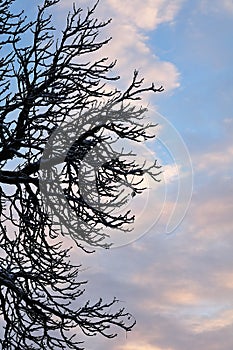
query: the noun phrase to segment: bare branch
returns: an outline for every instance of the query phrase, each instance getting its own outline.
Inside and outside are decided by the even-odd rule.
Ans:
[[[106,242],[108,228],[129,231],[135,217],[129,210],[119,216],[114,209],[124,206],[129,198],[145,191],[144,174],[159,182],[160,166],[139,161],[133,153],[119,146],[119,141],[140,143],[154,137],[153,124],[146,122],[146,108],[136,106],[132,101],[139,100],[145,92],[161,92],[164,88],[153,85],[143,88],[143,81],[135,70],[130,86],[123,92],[116,89],[107,90],[105,83],[120,78],[110,75],[116,62],[109,62],[106,57],[95,60],[92,55],[111,40],[99,40],[99,31],[111,21],[102,22],[94,17],[97,4],[86,11],[73,5],[73,9],[68,15],[63,31],[58,36],[49,13],[60,0],[46,0],[39,6],[34,20],[28,20],[23,13],[12,13],[11,8],[15,0],[0,0],[0,157],[0,211],[1,215],[0,234],[0,314],[4,322],[4,335],[0,342],[3,350],[62,349],[83,349],[82,342],[75,334],[79,331],[88,336],[99,334],[112,339],[115,335],[115,325],[127,332],[136,324],[134,318],[122,308],[117,308],[119,301],[115,298],[110,302],[84,300],[84,282],[79,280],[81,266],[73,266],[70,261],[69,249],[64,249],[61,242],[62,235],[70,234],[77,246],[87,252],[98,246],[109,248],[110,244]]]

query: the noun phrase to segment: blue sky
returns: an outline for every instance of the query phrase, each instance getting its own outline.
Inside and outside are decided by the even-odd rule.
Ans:
[[[176,121],[177,127],[185,133],[188,129],[199,134],[200,138],[204,137],[207,143],[223,136],[222,123],[223,119],[230,117],[230,113],[232,105],[232,71],[231,64],[232,60],[231,41],[232,19],[232,13],[230,14],[219,5],[219,10],[215,13],[210,5],[208,10],[206,9],[201,11],[200,3],[195,3],[196,6],[190,2],[185,2],[177,17],[174,25],[163,25],[155,31],[151,37],[151,44],[154,50],[158,50],[159,56],[163,59],[171,60],[176,66],[180,73],[180,86],[169,99],[165,97],[163,101],[159,105],[162,112],[169,115],[169,119]],[[186,118],[184,124],[182,118]],[[208,138],[205,137],[208,132]]]
[[[87,268],[82,276],[90,280],[86,293],[92,300],[101,296],[107,300],[116,295],[137,319],[137,326],[127,337],[122,333],[114,340],[110,341],[99,337],[87,339],[87,349],[140,350],[194,350],[198,349],[219,350],[231,350],[233,346],[233,222],[232,218],[233,202],[233,73],[232,64],[233,0],[143,0],[101,0],[96,15],[102,18],[112,17],[113,21],[104,35],[113,35],[113,41],[103,50],[103,54],[119,61],[115,71],[122,76],[121,86],[126,86],[135,68],[139,68],[146,80],[164,84],[165,92],[156,97],[148,96],[144,102],[150,102],[151,107],[163,116],[164,123],[161,127],[161,135],[166,134],[167,120],[172,124],[171,138],[167,152],[174,150],[179,142],[178,131],[187,147],[192,161],[194,183],[190,207],[179,227],[170,236],[165,233],[166,224],[176,201],[177,184],[180,180],[180,186],[187,186],[187,177],[184,173],[184,148],[180,148],[176,163],[165,164],[165,181],[151,190],[150,202],[136,204],[140,219],[136,224],[136,236],[145,233],[140,239],[135,239],[133,243],[107,251],[99,250],[94,254],[86,256],[76,250],[73,257]],[[73,1],[63,0],[56,6],[55,20],[60,24]],[[181,197],[177,203],[180,212],[184,211],[186,197]],[[76,3],[84,8],[91,2],[83,0]],[[164,188],[168,193],[166,201],[162,203]],[[161,155],[157,149],[156,153],[162,162],[167,158]],[[160,219],[155,223],[158,211],[162,213]],[[148,222],[154,225],[149,229]],[[190,186],[185,188],[190,192]]]

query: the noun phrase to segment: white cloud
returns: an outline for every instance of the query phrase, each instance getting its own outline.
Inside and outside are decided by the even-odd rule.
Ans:
[[[136,0],[133,1],[129,0],[107,0],[107,2],[115,11],[119,13],[123,21],[127,21],[130,19],[131,23],[142,29],[149,30],[155,29],[159,24],[166,22],[172,22],[174,19],[183,1],[181,0],[144,0],[146,1]]]
[[[179,86],[179,74],[177,69],[174,64],[159,59],[151,49],[148,43],[149,36],[145,34],[147,30],[154,30],[161,23],[168,23],[173,22],[183,0],[146,0],[142,2],[141,0],[129,1],[103,0],[98,4],[95,15],[100,19],[105,20],[112,18],[112,23],[102,30],[101,37],[104,38],[111,36],[112,40],[109,44],[96,53],[98,57],[107,56],[112,61],[117,60],[117,73],[121,75],[121,81],[126,87],[131,81],[134,69],[139,69],[141,77],[145,77],[145,85],[153,82],[158,86],[163,85],[166,92],[175,89]],[[67,1],[61,0],[58,9],[61,15],[64,19],[64,7],[67,11],[72,5],[72,1]],[[89,5],[93,4],[93,1],[84,1],[80,3],[84,9]]]
[[[112,41],[100,51],[99,55],[107,56],[112,61],[117,60],[117,70],[123,81],[124,85],[128,85],[132,80],[133,72],[136,68],[140,73],[140,78],[144,77],[144,85],[150,85],[153,81],[158,89],[162,84],[166,91],[169,91],[179,87],[179,73],[174,64],[170,62],[160,60],[151,50],[147,43],[148,37],[139,31],[135,26],[130,23],[122,23],[120,18],[118,16],[114,16],[111,24],[108,29],[109,31],[108,35],[112,35]]]
[[[180,166],[179,166],[175,164],[170,164],[163,166],[163,169],[162,167],[164,181],[167,185],[168,184],[174,181],[177,181],[179,175],[181,175],[180,170],[181,172]]]

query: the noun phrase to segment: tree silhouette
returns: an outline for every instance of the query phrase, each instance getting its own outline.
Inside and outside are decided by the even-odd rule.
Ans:
[[[99,41],[98,34],[109,22],[101,22],[93,16],[97,5],[85,12],[76,6],[68,15],[65,28],[58,37],[47,10],[57,4],[60,0],[46,0],[38,8],[36,20],[29,21],[23,12],[15,13],[11,10],[14,0],[0,0],[0,53],[0,110],[0,164],[0,202],[1,220],[0,243],[0,312],[4,330],[1,341],[2,349],[83,349],[82,342],[75,336],[80,331],[89,336],[100,334],[110,338],[115,336],[115,325],[129,332],[135,323],[131,315],[122,308],[114,311],[117,299],[108,303],[101,300],[95,303],[88,301],[81,306],[79,300],[83,299],[83,281],[79,280],[80,266],[73,266],[69,258],[69,250],[62,246],[61,235],[70,235],[78,247],[89,253],[94,246],[110,247],[105,229],[119,229],[127,231],[134,218],[129,211],[119,215],[113,211],[124,205],[128,199],[143,191],[143,176],[147,172],[156,182],[159,171],[156,162],[150,166],[135,161],[132,153],[115,146],[119,140],[142,142],[154,136],[149,130],[154,126],[145,122],[146,108],[136,106],[134,100],[141,100],[141,94],[148,91],[159,92],[164,89],[153,86],[143,87],[143,81],[135,70],[131,85],[123,92],[111,87],[111,82],[119,78],[109,75],[116,62],[108,63],[107,57],[97,60],[92,55],[110,40]]]

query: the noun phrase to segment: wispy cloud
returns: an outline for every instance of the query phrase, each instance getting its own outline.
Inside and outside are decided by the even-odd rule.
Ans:
[[[232,169],[233,163],[233,146],[230,145],[225,149],[217,151],[209,152],[203,153],[205,154],[198,155],[198,159],[196,161],[196,170],[207,171],[209,174],[218,173],[222,170],[223,172],[230,168]]]
[[[151,345],[141,341],[141,342],[135,344],[135,343],[128,344],[124,346],[124,345],[118,348],[120,350],[172,350],[172,348],[163,348]]]

